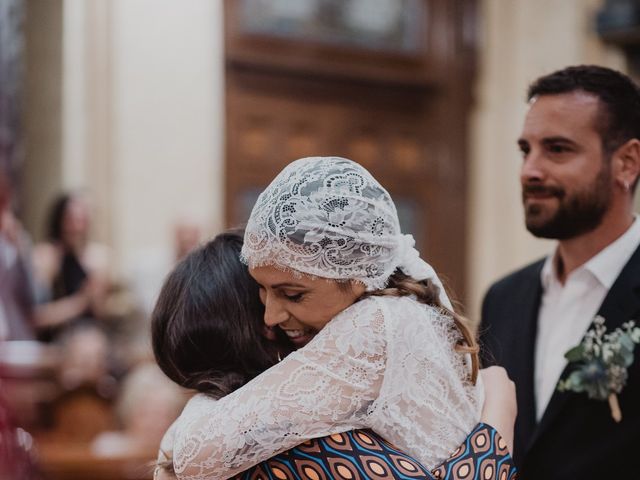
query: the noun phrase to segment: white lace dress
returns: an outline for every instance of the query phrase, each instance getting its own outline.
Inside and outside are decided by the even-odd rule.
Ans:
[[[470,369],[464,356],[453,350],[459,336],[451,318],[408,297],[372,297],[356,303],[339,314],[308,344],[238,390],[217,401],[198,395],[175,423],[174,466],[179,479],[225,479],[306,440],[359,428],[370,428],[423,463],[425,467],[432,468],[449,456],[479,421],[484,392],[480,384],[473,386],[468,379]]]

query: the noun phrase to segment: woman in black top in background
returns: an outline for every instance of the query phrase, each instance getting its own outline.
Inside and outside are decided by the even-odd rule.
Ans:
[[[81,194],[62,194],[52,204],[47,220],[47,240],[35,246],[33,254],[33,262],[36,279],[38,303],[35,314],[35,321],[41,341],[51,341],[59,338],[61,334],[79,325],[95,325],[103,312],[109,286],[109,251],[106,246],[90,241],[90,210],[86,199]]]

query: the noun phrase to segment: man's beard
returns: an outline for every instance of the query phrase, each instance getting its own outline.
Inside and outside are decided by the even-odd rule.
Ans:
[[[535,237],[563,240],[572,238],[594,230],[601,222],[610,205],[612,190],[610,179],[611,179],[608,162],[604,161],[601,171],[593,182],[575,193],[568,195],[565,189],[561,187],[548,187],[540,185],[523,185],[523,203],[527,193],[549,193],[558,199],[558,206],[556,212],[545,221],[537,219],[546,212],[540,204],[525,205],[525,219],[527,228]]]

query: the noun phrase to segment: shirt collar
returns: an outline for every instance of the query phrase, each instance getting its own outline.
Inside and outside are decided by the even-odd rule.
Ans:
[[[552,281],[558,281],[555,275],[554,263],[556,256],[555,251],[552,255],[547,256],[540,274],[542,286],[544,290],[547,290],[551,284]]]
[[[588,270],[606,289],[610,289],[626,263],[640,244],[640,216],[636,214],[633,222],[626,232],[617,239],[595,255],[576,270]],[[557,250],[546,258],[541,273],[541,280],[543,288],[547,289],[550,285],[552,281],[558,281],[556,275],[555,264],[557,257]]]

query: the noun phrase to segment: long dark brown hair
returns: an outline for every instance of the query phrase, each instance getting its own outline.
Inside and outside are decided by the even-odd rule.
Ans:
[[[397,269],[390,277],[386,288],[370,292],[366,292],[361,298],[365,298],[369,296],[408,296],[413,295],[422,303],[438,308],[453,318],[455,326],[460,332],[462,336],[461,340],[455,347],[457,352],[470,355],[471,361],[471,380],[475,385],[477,378],[480,364],[479,359],[479,346],[475,336],[466,319],[460,315],[442,305],[439,299],[440,289],[429,280],[418,281]]]
[[[219,398],[235,390],[276,363],[279,350],[282,355],[288,352],[285,339],[278,343],[267,339],[264,334],[264,308],[259,298],[258,285],[249,275],[247,267],[240,262],[239,256],[243,240],[241,231],[231,231],[219,235],[211,241],[187,255],[166,278],[152,315],[151,328],[153,350],[157,363],[166,375],[179,385]]]

